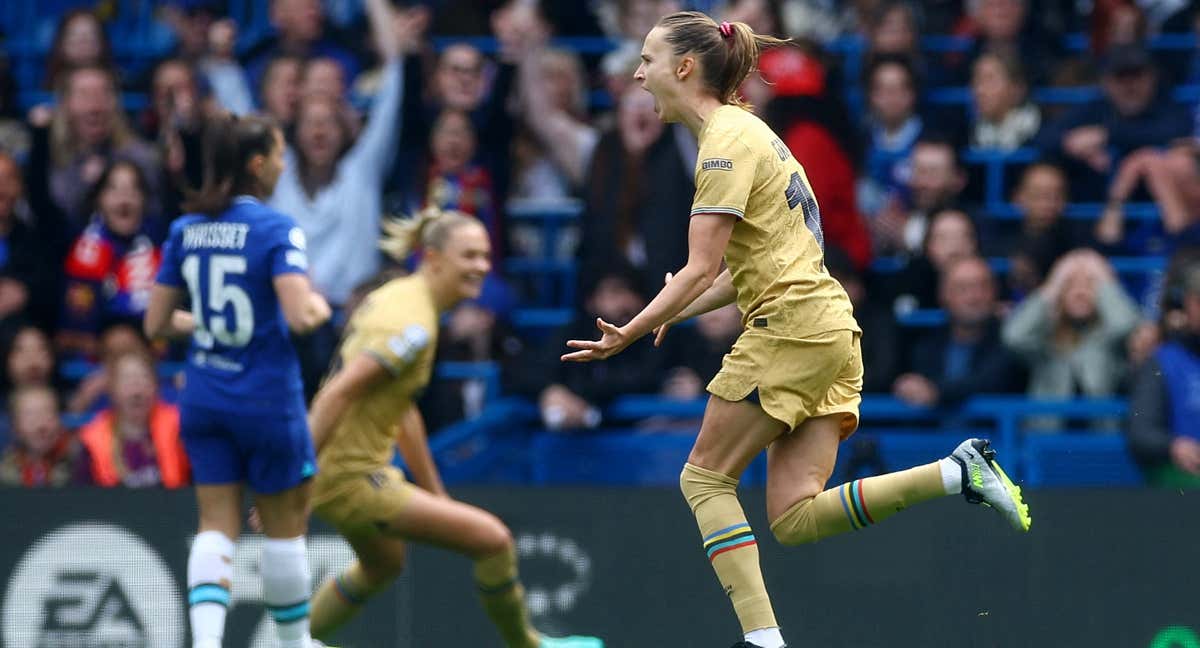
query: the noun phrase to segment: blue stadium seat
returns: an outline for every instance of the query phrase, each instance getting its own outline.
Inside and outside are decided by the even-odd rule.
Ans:
[[[695,441],[695,432],[642,434],[624,432],[606,433],[598,430],[573,434],[540,433],[535,439],[531,449],[534,484],[597,484],[606,485],[635,484],[643,486],[677,486],[680,472]],[[765,481],[765,455],[757,458],[743,475],[742,484],[751,487],[764,485]]]
[[[1085,486],[1134,486],[1144,483],[1143,475],[1128,453],[1124,436],[1117,434],[1082,435],[1078,434],[1030,434],[1024,439],[1024,480],[1032,486],[1039,487]]]

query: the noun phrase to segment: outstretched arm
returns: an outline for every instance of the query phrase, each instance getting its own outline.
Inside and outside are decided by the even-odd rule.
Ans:
[[[722,258],[736,222],[730,215],[714,213],[695,213],[689,227],[689,255],[687,263],[643,310],[622,328],[598,318],[597,324],[603,334],[599,341],[569,340],[566,345],[579,351],[562,355],[562,360],[583,362],[607,358],[618,353],[630,344],[675,317],[685,308],[713,286],[720,271]]]

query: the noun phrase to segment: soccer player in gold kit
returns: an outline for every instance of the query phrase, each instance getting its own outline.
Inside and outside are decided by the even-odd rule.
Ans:
[[[406,541],[424,542],[459,552],[475,560],[474,574],[482,604],[508,648],[603,648],[603,641],[588,637],[551,638],[542,635],[531,626],[517,572],[517,560],[511,532],[497,517],[476,507],[453,500],[446,493],[428,447],[423,421],[413,402],[432,377],[439,316],[463,300],[478,296],[491,265],[488,232],[476,218],[458,212],[430,209],[409,220],[389,222],[383,248],[393,257],[404,261],[418,243],[424,255],[416,273],[389,282],[370,293],[352,315],[339,352],[338,365],[314,399],[309,419],[320,467],[312,489],[315,514],[338,529],[351,545],[357,559],[347,570],[322,585],[311,600],[311,626],[314,636],[327,636],[357,612],[368,597],[393,582],[403,566]],[[416,484],[410,484],[391,462],[397,443]]]
[[[700,12],[680,12],[663,17],[646,37],[636,78],[654,97],[656,114],[665,122],[683,122],[698,138],[699,148],[686,263],[642,312],[622,327],[598,319],[600,340],[571,340],[564,361],[592,361],[609,357],[643,336],[656,331],[658,343],[671,324],[736,301],[745,327],[708,389],[711,394],[697,439],[681,475],[681,488],[698,522],[704,549],[741,622],[744,638],[734,648],[781,648],[785,646],[762,578],[756,541],[735,492],[741,473],[762,450],[768,453],[767,509],[772,531],[781,544],[796,545],[868,526],[915,503],[960,492],[971,502],[991,505],[1019,530],[1027,530],[1031,521],[1018,489],[1003,473],[987,440],[969,439],[942,461],[824,489],[834,467],[839,443],[856,430],[863,373],[858,327],[845,291],[825,270],[819,209],[802,168],[779,138],[742,103],[737,90],[757,62],[760,48],[782,41],[755,33],[744,23],[718,23]]]

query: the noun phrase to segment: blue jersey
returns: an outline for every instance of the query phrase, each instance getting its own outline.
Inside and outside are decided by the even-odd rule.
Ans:
[[[265,413],[289,411],[299,404],[303,416],[303,394],[299,362],[272,281],[281,274],[307,272],[304,235],[292,219],[249,197],[238,197],[230,208],[216,218],[203,215],[185,215],[174,222],[165,246],[157,283],[188,291],[196,327],[189,350],[181,403],[220,411]]]

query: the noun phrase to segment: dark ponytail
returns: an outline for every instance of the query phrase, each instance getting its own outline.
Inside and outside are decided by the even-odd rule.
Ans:
[[[788,40],[757,34],[744,22],[718,23],[704,13],[691,11],[673,13],[659,20],[658,25],[666,30],[665,40],[672,46],[673,55],[681,56],[690,52],[695,54],[700,62],[704,82],[723,103],[746,108],[750,107],[739,94],[739,88],[743,82],[756,67],[762,48],[787,43]]]
[[[203,181],[199,190],[185,192],[186,200],[182,207],[187,212],[218,216],[230,207],[235,196],[246,194],[265,198],[274,188],[264,187],[247,169],[247,164],[254,155],[270,155],[276,145],[277,126],[270,119],[258,116],[225,116],[209,119],[203,137]]]

